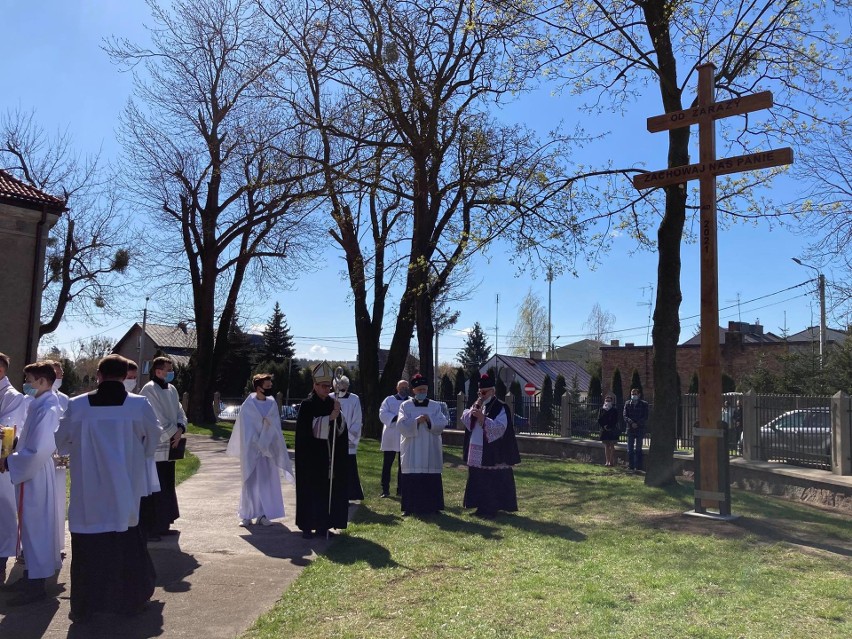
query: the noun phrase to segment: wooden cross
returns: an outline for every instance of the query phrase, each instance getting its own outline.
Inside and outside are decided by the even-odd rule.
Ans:
[[[700,184],[701,323],[700,330],[701,341],[699,375],[699,427],[694,430],[695,452],[695,514],[713,516],[707,509],[718,510],[718,517],[730,519],[730,484],[728,476],[729,463],[726,433],[721,422],[722,393],[721,384],[721,364],[718,328],[718,266],[717,241],[716,176],[789,164],[793,162],[792,148],[785,148],[721,159],[716,159],[715,138],[715,120],[772,107],[774,102],[771,92],[764,92],[718,102],[715,101],[715,65],[708,63],[698,67],[698,103],[689,109],[648,118],[646,127],[652,133],[699,124],[699,163],[639,174],[633,178],[633,185],[639,190],[676,184],[698,179]]]

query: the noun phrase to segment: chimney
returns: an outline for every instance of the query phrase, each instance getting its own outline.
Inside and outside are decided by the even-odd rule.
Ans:
[[[620,341],[617,339],[613,339],[611,340],[610,341],[610,346],[617,347],[620,345]]]
[[[635,345],[635,343],[627,342],[625,344],[625,348],[633,348]]]
[[[530,359],[535,360],[541,360],[542,358],[542,351],[540,350],[530,350]]]

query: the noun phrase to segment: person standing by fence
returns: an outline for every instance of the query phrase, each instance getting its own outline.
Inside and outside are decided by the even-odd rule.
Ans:
[[[631,472],[643,470],[643,442],[649,411],[648,403],[640,398],[641,391],[637,388],[631,388],[631,400],[624,405],[623,415],[627,430],[628,467]]]
[[[597,422],[600,429],[600,438],[604,446],[605,458],[605,466],[612,467],[615,465],[615,444],[618,439],[620,434],[618,425],[619,415],[613,394],[606,394],[603,405],[599,411]]]

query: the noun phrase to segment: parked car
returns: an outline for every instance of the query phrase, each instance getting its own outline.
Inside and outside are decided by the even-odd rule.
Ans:
[[[805,409],[799,409],[786,412],[770,421],[759,429],[756,454],[760,460],[809,461],[822,461],[831,454],[831,416],[829,407],[814,407]],[[739,448],[742,452],[742,437]]]
[[[220,411],[217,417],[219,421],[235,422],[241,407],[241,403],[228,403],[220,402]],[[283,405],[281,409],[280,419],[282,423],[286,420],[296,420],[298,413],[298,405]]]

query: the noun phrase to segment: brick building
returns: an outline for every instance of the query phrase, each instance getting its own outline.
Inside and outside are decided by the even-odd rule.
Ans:
[[[753,371],[761,360],[766,369],[779,375],[783,370],[779,357],[792,351],[813,348],[818,340],[818,329],[814,327],[808,328],[785,339],[770,332],[765,332],[760,324],[751,324],[744,322],[729,322],[727,329],[719,327],[722,372],[737,381]],[[621,346],[615,341],[601,348],[602,384],[605,392],[610,391],[609,386],[616,367],[620,370],[626,396],[629,390],[628,386],[634,370],[638,370],[646,399],[653,399],[654,392],[653,371],[653,346],[636,346],[629,343]],[[677,346],[677,367],[683,390],[687,389],[693,374],[697,372],[700,364],[700,336],[698,335]],[[827,347],[843,342],[847,334],[830,328],[827,334]]]

